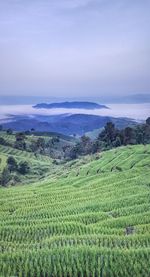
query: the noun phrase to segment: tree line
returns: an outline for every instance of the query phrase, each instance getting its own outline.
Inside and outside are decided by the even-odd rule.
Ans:
[[[93,154],[102,151],[108,150],[115,147],[130,145],[143,144],[150,144],[150,118],[149,116],[143,124],[138,124],[130,128],[130,126],[120,130],[120,129],[116,128],[115,124],[111,122],[108,122],[95,140],[91,140],[89,136],[83,135],[75,144],[71,145],[67,143],[59,148],[59,155],[57,151],[57,147],[60,141],[59,137],[55,137],[51,138],[47,141],[42,137],[34,138],[29,141],[26,139],[29,131],[23,132],[19,132],[15,134],[15,142],[12,144],[2,137],[0,137],[0,144],[13,147],[17,149],[32,152],[36,155],[39,153],[45,155],[47,155],[54,159],[59,160],[72,160],[77,158],[82,155]],[[12,130],[8,129],[6,133],[12,134]]]
[[[102,151],[108,150],[115,147],[130,145],[143,144],[149,144],[150,142],[150,118],[149,116],[144,124],[137,124],[136,126],[132,127],[127,127],[121,130],[117,129],[114,123],[110,122],[107,123],[96,139],[92,141],[88,136],[82,136],[81,139],[75,146],[71,147],[66,147],[65,152],[65,157],[68,159],[75,159],[79,157],[81,155],[93,154]]]

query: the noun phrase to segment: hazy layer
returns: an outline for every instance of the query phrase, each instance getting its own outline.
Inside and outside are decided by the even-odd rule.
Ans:
[[[70,114],[90,114],[104,116],[123,117],[127,117],[132,118],[136,120],[145,120],[149,115],[150,117],[150,103],[148,104],[108,104],[109,109],[103,109],[99,110],[95,109],[96,110],[68,109],[49,109],[51,110],[45,109],[36,109],[31,106],[33,105],[15,105],[9,106],[11,105],[5,106],[0,106],[0,119],[2,120],[7,119],[12,115],[28,115],[32,117],[36,116],[37,115],[53,115],[69,113]]]

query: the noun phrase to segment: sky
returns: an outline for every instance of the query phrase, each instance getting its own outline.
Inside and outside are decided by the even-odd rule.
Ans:
[[[0,95],[37,96],[68,97],[73,96],[78,97],[101,96],[121,96],[137,94],[150,94],[150,37],[149,33],[150,21],[149,10],[150,12],[150,0],[36,0],[0,0]]]

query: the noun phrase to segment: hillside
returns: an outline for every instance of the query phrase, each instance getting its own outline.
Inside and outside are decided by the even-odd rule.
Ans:
[[[135,121],[129,118],[117,118],[106,116],[100,116],[88,114],[63,114],[59,115],[54,115],[44,116],[40,115],[24,116],[12,116],[9,118],[9,122],[3,124],[3,128],[5,129],[12,128],[13,130],[20,131],[24,131],[29,130],[33,128],[37,131],[40,132],[54,132],[61,133],[68,136],[75,134],[80,136],[87,132],[90,132],[96,129],[98,129],[103,128],[108,121],[109,121],[113,122],[116,126],[118,128],[124,128],[128,126],[132,126],[137,125]]]
[[[3,170],[6,166],[8,157],[14,157],[18,164],[21,162],[27,162],[30,168],[29,172],[25,175],[17,174],[17,179],[14,183],[24,183],[35,182],[40,179],[42,179],[55,169],[54,161],[55,157],[56,159],[63,155],[63,147],[68,147],[74,145],[75,139],[61,134],[55,133],[51,133],[47,132],[43,133],[34,132],[29,135],[25,135],[22,140],[16,141],[16,134],[18,133],[13,132],[13,134],[8,134],[4,131],[0,131],[0,177]],[[39,144],[39,148],[36,149],[37,142]],[[42,143],[44,143],[44,150],[42,147]],[[17,134],[22,134],[21,132]],[[12,176],[15,174],[16,177],[16,172]],[[10,178],[13,179],[15,178]]]
[[[0,174],[6,165],[7,158],[10,156],[12,156],[16,159],[18,163],[27,161],[28,162],[31,169],[29,173],[24,176],[20,174],[18,177],[18,179],[17,183],[25,183],[34,182],[44,177],[48,174],[50,166],[52,166],[52,160],[50,157],[44,156],[40,154],[35,155],[32,153],[26,151],[18,150],[20,149],[15,149],[11,147],[5,146],[0,145]]]
[[[129,277],[133,276],[140,277],[146,277],[150,276],[150,264],[149,260],[150,252],[150,196],[149,192],[150,186],[150,145],[138,145],[117,148],[91,156],[87,156],[77,160],[71,161],[62,165],[53,165],[53,169],[44,180],[28,185],[6,188],[0,188],[0,201],[1,205],[0,214],[0,229],[1,243],[0,266],[1,276],[71,276],[106,276]]]
[[[104,105],[101,105],[97,103],[91,102],[77,101],[73,101],[71,102],[62,102],[58,103],[60,102],[54,103],[43,103],[37,104],[34,106],[32,107],[39,109],[53,109],[57,108],[72,109],[85,109],[89,110],[98,109],[108,109],[108,107]]]

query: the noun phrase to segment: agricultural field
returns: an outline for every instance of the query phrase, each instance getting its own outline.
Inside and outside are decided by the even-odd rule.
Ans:
[[[45,177],[48,173],[49,175],[49,170],[52,165],[52,159],[51,159],[47,156],[45,156],[38,154],[35,156],[33,153],[16,149],[15,149],[11,147],[0,145],[0,172],[3,170],[6,165],[6,162],[9,156],[13,156],[16,160],[18,163],[22,161],[27,161],[28,163],[31,168],[30,173],[24,176],[19,175],[21,184],[22,183],[28,183],[32,181],[34,182]]]
[[[74,143],[78,140],[73,137],[64,135],[63,134],[48,132],[33,132],[35,133],[30,132],[30,135],[25,134],[25,138],[24,141],[26,144],[26,150],[29,152],[33,152],[30,148],[31,143],[34,143],[40,138],[44,139],[45,143],[46,144],[51,141],[53,140],[55,141],[53,145],[53,150],[60,155],[62,154],[62,149],[66,144],[69,145],[74,145]],[[5,131],[1,131],[0,134],[0,138],[3,138],[9,145],[9,146],[14,148],[14,146],[16,139],[16,134],[19,133],[14,131],[12,134],[7,134],[7,132]],[[50,154],[48,153],[47,153],[48,155]],[[58,138],[58,143],[57,141]]]
[[[0,156],[2,166],[6,163],[5,156],[10,154],[15,156],[30,160],[36,168],[37,162],[42,166],[49,166],[47,173],[41,180],[38,175],[36,182],[31,180],[30,184],[19,185],[0,189],[0,277],[7,277],[15,276],[20,277],[80,277],[150,277],[150,145],[138,145],[132,146],[120,147],[90,156],[90,155],[64,164],[54,165],[49,158],[41,155],[36,159],[33,154],[17,150],[0,145]]]

